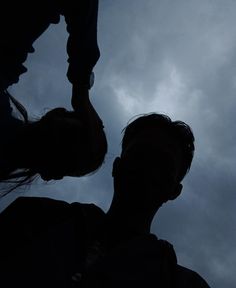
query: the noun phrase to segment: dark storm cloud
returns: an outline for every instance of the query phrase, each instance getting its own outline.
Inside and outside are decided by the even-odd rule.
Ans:
[[[121,131],[131,117],[140,113],[153,111],[167,113],[173,120],[185,120],[192,128],[196,139],[196,151],[191,170],[184,181],[183,193],[176,201],[163,205],[152,226],[153,232],[173,243],[180,263],[199,272],[209,283],[212,287],[236,287],[235,277],[236,255],[235,249],[236,231],[236,197],[235,193],[236,149],[235,109],[236,105],[236,40],[235,17],[236,5],[235,1],[187,0],[172,1],[166,0],[123,0],[119,1],[101,0],[100,4],[98,37],[101,51],[101,57],[95,69],[96,75],[95,85],[91,92],[91,99],[103,120],[108,139],[109,149],[104,165],[96,174],[79,179],[69,178],[51,184],[43,185],[40,181],[22,194],[47,196],[70,201],[94,202],[106,210],[109,206],[112,195],[112,183],[111,172],[113,159],[120,152]],[[34,45],[36,52],[28,57],[27,63],[28,71],[21,79],[20,83],[12,89],[33,116],[40,116],[46,110],[62,105],[70,109],[70,99],[71,87],[66,78],[67,65],[66,44],[67,35],[63,18],[59,25],[53,25]],[[8,198],[1,203],[2,207],[13,199]]]
[[[110,57],[107,66],[111,72],[108,77],[120,103],[124,103],[123,108],[128,118],[143,111],[155,111],[167,113],[175,119],[181,119],[190,124],[196,137],[196,153],[191,173],[186,178],[183,194],[179,200],[162,208],[160,215],[153,225],[153,231],[170,240],[176,247],[180,262],[194,268],[208,279],[210,284],[217,286],[234,287],[234,269],[236,262],[234,250],[236,236],[235,205],[235,152],[236,135],[234,126],[235,120],[235,50],[236,38],[234,10],[236,5],[231,1],[222,2],[218,1],[130,1],[128,5],[120,1],[107,8],[106,16],[111,24],[112,42],[108,44],[107,35],[106,42]]]

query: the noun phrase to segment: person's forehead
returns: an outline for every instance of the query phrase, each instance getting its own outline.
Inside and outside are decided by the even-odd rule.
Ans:
[[[153,168],[155,172],[159,164],[167,167],[171,167],[174,169],[178,169],[179,165],[182,165],[182,159],[183,155],[180,143],[172,136],[167,133],[155,133],[153,136],[153,133],[142,133],[142,135],[138,135],[131,140],[123,151],[121,156],[125,162],[126,160],[128,165],[134,165],[140,168],[140,165],[143,165],[149,174]]]
[[[137,134],[130,140],[125,148],[125,150],[129,150],[130,148],[149,149],[159,150],[160,149],[172,149],[177,150],[180,145],[179,146],[179,141],[171,134],[166,131],[144,131]]]
[[[163,133],[154,133],[146,131],[137,135],[131,140],[122,152],[122,157],[131,163],[132,162],[136,163],[137,159],[142,162],[146,162],[150,164],[153,163],[162,163],[164,160],[166,163],[177,163],[175,164],[182,162],[182,158],[183,156],[181,146],[179,142],[171,135],[164,131]]]

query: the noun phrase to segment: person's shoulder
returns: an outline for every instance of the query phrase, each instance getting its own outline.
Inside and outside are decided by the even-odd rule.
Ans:
[[[39,226],[47,226],[58,223],[67,219],[76,219],[78,220],[84,218],[88,213],[89,217],[95,218],[104,213],[102,209],[93,204],[85,204],[78,202],[68,203],[68,202],[47,197],[19,197],[9,205],[0,215],[0,224],[2,228],[6,224],[9,228],[12,224],[15,228],[17,225],[17,223],[21,225],[31,225],[30,222],[35,227],[39,228]]]
[[[9,229],[16,232],[22,230],[39,231],[41,229],[45,229],[63,221],[66,219],[73,218],[74,216],[74,209],[72,209],[71,204],[65,201],[44,197],[19,197],[14,201],[6,208],[1,212],[0,217],[0,222],[1,232],[5,232],[9,233]],[[76,206],[76,211],[78,216],[80,209],[79,202]]]
[[[105,213],[101,208],[96,205],[92,203],[87,203],[73,202],[70,204],[72,208],[73,209],[77,210],[78,208],[81,209],[84,216],[84,217],[89,218],[94,218],[102,216],[106,215],[105,214]]]
[[[105,218],[105,213],[101,208],[96,205],[92,203],[83,203],[73,202],[75,203],[71,203],[71,208],[73,212],[74,210],[75,219],[79,218],[83,219],[83,224],[86,226],[85,230],[86,229],[88,235],[91,239],[97,236],[95,236],[101,228],[103,226]],[[76,225],[78,225],[78,223],[76,220]]]
[[[35,207],[45,206],[51,205],[49,206],[56,205],[61,205],[70,204],[65,201],[61,200],[59,200],[47,197],[43,197],[25,196],[20,196],[14,200],[9,206],[10,207],[30,207],[34,206]]]
[[[198,288],[210,288],[210,287],[206,281],[204,280],[202,276],[201,276],[196,272],[188,268],[184,267],[180,265],[177,265],[176,282],[176,286],[174,287],[179,288],[179,287],[183,288],[185,287]]]
[[[19,243],[24,243],[27,239],[31,239],[37,236],[37,235],[47,233],[47,231],[51,231],[57,227],[62,227],[66,223],[71,226],[76,225],[79,231],[82,229],[85,220],[84,211],[93,211],[89,215],[93,214],[94,216],[98,215],[99,208],[92,204],[83,204],[78,202],[70,203],[60,200],[44,197],[19,197],[0,213],[0,230],[1,232],[0,245],[5,245],[8,247],[16,245],[15,240]]]
[[[4,215],[12,216],[16,217],[25,217],[29,216],[29,214],[32,216],[42,214],[39,212],[43,211],[42,215],[43,213],[46,217],[47,212],[56,210],[61,209],[65,209],[69,207],[69,203],[63,201],[45,197],[21,197],[23,196],[19,197],[10,204],[1,214]]]

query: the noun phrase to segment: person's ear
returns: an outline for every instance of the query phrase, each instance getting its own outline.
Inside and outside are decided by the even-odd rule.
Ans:
[[[175,188],[174,188],[169,196],[169,200],[174,200],[181,194],[183,186],[181,183],[178,183]]]
[[[121,159],[120,157],[116,157],[113,163],[112,176],[114,177],[118,175],[120,169],[120,165]]]

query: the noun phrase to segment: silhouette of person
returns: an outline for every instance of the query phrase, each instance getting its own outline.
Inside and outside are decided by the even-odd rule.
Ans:
[[[0,100],[0,131],[1,135],[0,150],[0,182],[12,180],[17,183],[12,187],[4,191],[0,192],[1,196],[5,194],[18,186],[32,182],[36,175],[40,175],[43,180],[47,181],[52,179],[56,180],[61,179],[65,176],[74,176],[78,177],[86,175],[95,171],[102,165],[107,151],[107,142],[102,121],[87,96],[80,100],[80,105],[76,111],[68,111],[61,107],[53,109],[48,112],[38,120],[34,121],[30,121],[26,110],[21,104],[6,91],[3,91]],[[13,115],[12,103],[17,108],[25,120],[23,120]]]
[[[47,198],[27,197],[20,197],[0,214],[0,227],[2,232],[1,247],[6,247],[1,258],[0,276],[1,287],[13,287],[16,283],[20,286],[49,287],[94,287],[196,287],[205,288],[209,287],[205,280],[197,273],[179,265],[173,247],[169,242],[157,238],[150,230],[153,217],[161,206],[167,201],[176,199],[180,195],[182,188],[181,182],[190,168],[194,152],[194,137],[190,128],[186,123],[179,121],[173,121],[166,115],[152,113],[140,117],[131,122],[125,129],[123,138],[121,155],[114,160],[112,175],[114,180],[114,195],[109,209],[106,214],[94,204],[68,203]],[[12,227],[10,233],[7,227]]]
[[[18,82],[19,76],[27,71],[26,67],[23,64],[27,58],[28,53],[34,52],[33,44],[38,37],[52,24],[59,23],[61,14],[65,18],[67,30],[69,34],[67,44],[68,62],[69,64],[67,73],[68,79],[72,84],[72,105],[76,110],[80,102],[78,97],[82,97],[87,94],[93,84],[94,78],[93,69],[100,56],[100,53],[97,41],[97,27],[98,5],[98,0],[81,0],[77,1],[69,0],[63,0],[57,1],[53,0],[29,1],[25,0],[21,1],[12,0],[4,2],[4,7],[1,11],[0,24],[0,29],[1,33],[0,40],[0,91],[3,91],[13,84]]]
[[[40,174],[43,180],[60,179],[64,176],[81,176],[93,172],[102,164],[107,148],[107,144],[101,120],[91,103],[89,99],[89,89],[93,86],[94,76],[93,69],[100,56],[97,38],[98,0],[81,0],[77,1],[67,0],[18,1],[11,0],[4,3],[0,19],[0,128],[1,139],[0,148],[0,181],[14,179],[19,185],[31,181],[35,175]],[[71,103],[76,113],[61,108],[49,112],[38,121],[28,121],[26,109],[7,92],[8,88],[19,81],[20,75],[28,70],[23,64],[27,58],[28,54],[34,52],[33,44],[38,37],[48,28],[51,23],[58,24],[62,15],[65,19],[67,31],[69,35],[67,43],[68,63],[67,77],[72,84],[72,94]],[[12,109],[9,98],[24,117],[24,122],[12,116]]]

